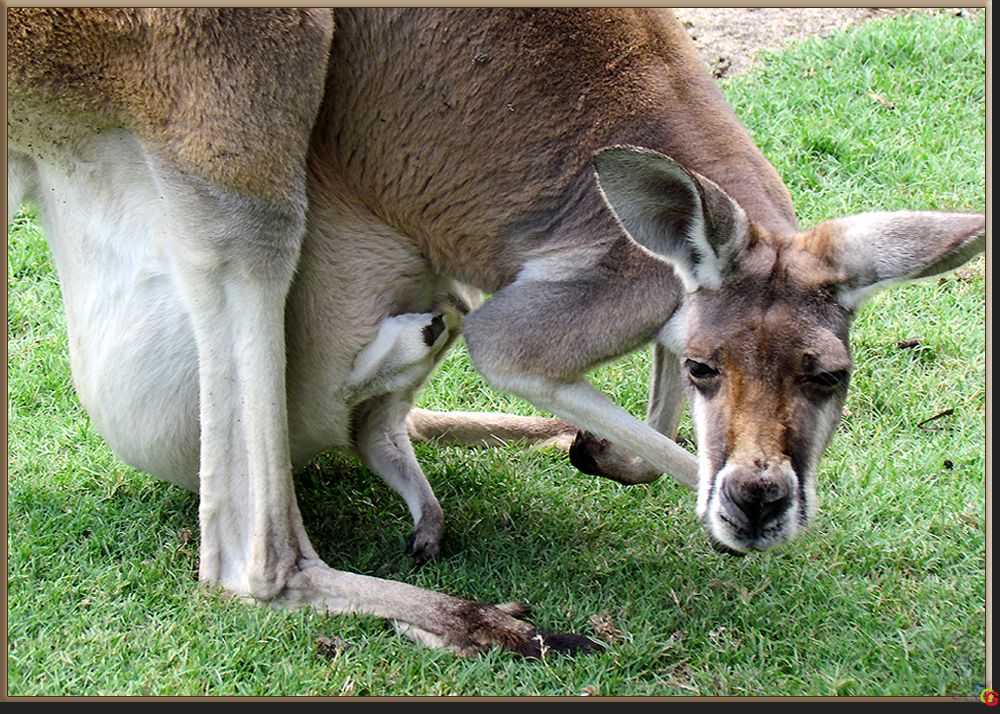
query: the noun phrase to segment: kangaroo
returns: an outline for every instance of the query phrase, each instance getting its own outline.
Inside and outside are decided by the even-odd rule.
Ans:
[[[730,110],[677,20],[667,11],[617,9],[339,9],[8,10],[8,207],[34,201],[57,266],[65,303],[74,385],[95,425],[124,461],[199,493],[200,579],[238,595],[279,606],[366,613],[388,619],[413,639],[466,654],[494,645],[531,657],[547,649],[586,653],[600,647],[582,635],[539,633],[520,604],[489,605],[331,568],[320,560],[307,535],[296,502],[291,472],[327,448],[351,448],[406,499],[414,518],[413,549],[418,561],[437,554],[443,515],[411,449],[410,436],[429,424],[478,424],[474,415],[442,416],[411,410],[413,394],[461,329],[474,364],[492,386],[524,398],[563,420],[530,423],[548,438],[583,429],[576,451],[600,470],[604,440],[613,445],[608,475],[629,482],[665,472],[699,493],[697,511],[719,548],[737,553],[792,541],[814,511],[813,473],[843,405],[851,366],[847,332],[851,317],[869,294],[889,284],[950,269],[985,249],[985,216],[933,212],[871,213],[800,230],[785,186]],[[653,341],[659,348],[648,424],[634,418],[588,385],[586,370]],[[686,392],[697,430],[698,458],[669,439]]]

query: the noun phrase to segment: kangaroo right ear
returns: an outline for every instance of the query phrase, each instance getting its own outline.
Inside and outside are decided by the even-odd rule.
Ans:
[[[749,234],[749,223],[745,213],[734,200],[709,179],[687,170],[668,157],[651,150],[628,146],[617,146],[599,151],[594,157],[598,184],[605,200],[628,235],[653,255],[672,264],[689,292],[701,287],[717,289],[734,266],[737,258],[746,246]]]
[[[831,264],[838,266],[842,277],[838,290],[838,300],[847,310],[856,311],[876,292],[896,284],[936,275],[958,267],[986,249],[986,214],[953,213],[933,211],[897,211],[865,213],[829,221],[818,226],[803,236],[803,243]]]

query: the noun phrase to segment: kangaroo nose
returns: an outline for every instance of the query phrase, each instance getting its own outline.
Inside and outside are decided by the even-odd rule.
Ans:
[[[756,533],[772,524],[786,512],[791,504],[791,489],[788,480],[779,475],[759,474],[732,474],[726,480],[721,491],[722,505],[727,515],[735,524]]]

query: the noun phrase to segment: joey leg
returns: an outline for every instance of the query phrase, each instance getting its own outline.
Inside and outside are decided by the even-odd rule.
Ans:
[[[407,430],[406,417],[410,405],[392,395],[385,395],[370,400],[358,408],[355,417],[355,450],[362,461],[403,497],[413,517],[414,527],[410,540],[410,553],[415,565],[419,566],[439,555],[444,522],[443,511],[414,453]]]

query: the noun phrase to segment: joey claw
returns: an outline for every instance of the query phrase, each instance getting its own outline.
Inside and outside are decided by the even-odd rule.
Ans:
[[[438,314],[433,316],[431,322],[423,328],[422,332],[424,343],[427,347],[433,346],[440,336],[446,331],[447,327],[444,319],[442,315]]]
[[[418,533],[414,532],[411,536],[409,545],[408,554],[412,559],[414,569],[418,569],[429,561],[437,559],[440,553],[438,542],[429,542],[420,537]]]
[[[408,553],[413,560],[414,568],[419,568],[427,562],[438,558],[440,551],[440,545],[443,534],[443,514],[439,507],[428,509],[416,524],[410,536]]]

